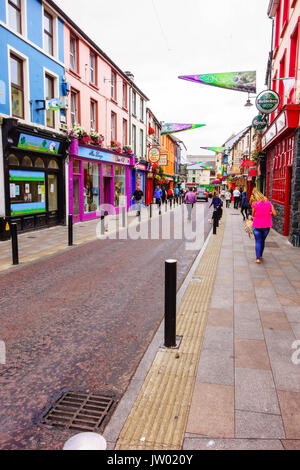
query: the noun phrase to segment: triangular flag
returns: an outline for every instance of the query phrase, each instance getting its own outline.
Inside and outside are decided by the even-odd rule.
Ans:
[[[250,93],[256,93],[256,71],[248,71],[244,72],[217,73],[206,74],[180,76],[177,78],[186,80],[223,88]]]
[[[226,149],[226,147],[199,147],[202,149],[213,151],[217,153],[221,153],[225,151]]]
[[[294,87],[295,83],[295,78],[284,78],[282,79],[284,86],[285,93],[284,91],[284,93],[286,98],[289,98],[290,96],[291,91]]]
[[[197,128],[199,128],[207,125],[205,124],[189,124],[171,123],[162,123],[161,135],[165,135],[173,133],[180,132]]]

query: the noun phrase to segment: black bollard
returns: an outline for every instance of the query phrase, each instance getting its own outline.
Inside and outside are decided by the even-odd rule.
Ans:
[[[170,199],[170,209],[172,209],[172,199]]]
[[[176,306],[177,284],[177,260],[170,259],[165,261],[165,323],[164,342],[164,346],[167,348],[176,347]]]
[[[151,201],[149,209],[150,213],[150,218],[152,218],[152,204],[153,204]]]
[[[70,214],[68,217],[68,246],[72,246],[73,244],[73,215]]]
[[[12,244],[12,255],[13,265],[17,265],[19,264],[18,245],[17,226],[17,224],[16,223],[12,223],[10,227],[11,232]]]
[[[165,207],[165,212],[167,212],[168,206],[167,208],[168,204],[167,206],[167,199],[164,203]]]

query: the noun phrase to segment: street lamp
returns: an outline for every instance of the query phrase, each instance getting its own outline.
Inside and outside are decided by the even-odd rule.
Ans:
[[[250,100],[250,95],[248,92],[248,98],[245,105],[243,106],[248,107],[252,107],[253,106],[253,102],[252,104]]]

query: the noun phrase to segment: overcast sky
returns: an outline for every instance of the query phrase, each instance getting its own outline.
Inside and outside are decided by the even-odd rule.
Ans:
[[[203,146],[220,146],[234,133],[238,132],[251,123],[253,118],[258,112],[255,107],[244,108],[248,94],[198,84],[178,79],[178,75],[257,70],[257,93],[266,88],[264,84],[268,55],[271,45],[271,21],[267,15],[268,0],[86,0],[55,0],[58,5],[77,23],[122,70],[132,72],[135,77],[135,83],[150,99],[149,106],[160,121],[184,123],[204,123],[206,127],[181,133],[175,135],[184,141],[189,154],[206,155],[207,151],[199,149]]]

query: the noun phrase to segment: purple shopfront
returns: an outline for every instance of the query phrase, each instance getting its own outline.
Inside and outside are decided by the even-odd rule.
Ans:
[[[93,147],[78,145],[78,141],[74,140],[70,149],[69,178],[69,213],[73,215],[74,223],[99,218],[102,209],[111,214],[120,213],[120,208],[125,206],[128,209],[130,205],[130,178],[131,168],[135,165],[134,157],[132,157],[106,150]]]

